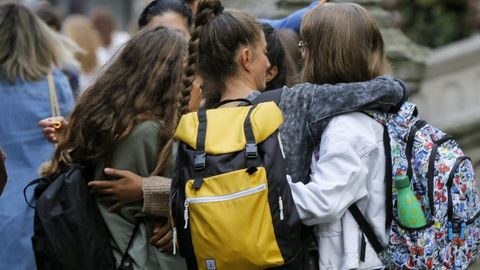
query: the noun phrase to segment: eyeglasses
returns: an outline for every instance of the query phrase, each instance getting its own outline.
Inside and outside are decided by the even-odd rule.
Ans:
[[[308,45],[308,43],[303,41],[302,39],[298,44],[298,47],[303,58],[305,56],[307,51]]]

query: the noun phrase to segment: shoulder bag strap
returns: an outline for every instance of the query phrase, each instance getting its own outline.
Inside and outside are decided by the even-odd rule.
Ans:
[[[128,252],[132,245],[136,234],[138,232],[141,221],[140,217],[136,222],[135,226],[129,240],[127,247],[122,256],[120,264],[117,270],[133,270],[133,259],[129,256]]]
[[[55,117],[60,116],[60,111],[57,96],[54,81],[52,71],[49,71],[47,77],[49,89],[50,100],[52,115],[52,117]]]

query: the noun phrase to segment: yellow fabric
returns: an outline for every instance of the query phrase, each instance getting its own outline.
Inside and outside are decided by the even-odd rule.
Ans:
[[[198,203],[191,203],[188,207],[191,233],[199,270],[207,270],[207,260],[214,260],[216,269],[241,270],[257,270],[280,266],[285,264],[276,240],[268,200],[268,187],[265,169],[260,167],[257,172],[250,175],[244,170],[236,171],[204,179],[201,189],[195,191],[192,187],[194,180],[188,182],[185,189],[187,198],[196,198],[229,195],[265,184],[267,188],[252,194],[234,199],[214,202]]]
[[[245,148],[246,141],[244,134],[244,122],[250,106],[223,108],[207,110],[207,128],[205,148],[207,154],[221,154],[239,151]],[[253,111],[250,118],[254,135],[257,143],[259,143],[263,141],[280,127],[283,122],[282,112],[274,102],[266,102],[258,105]],[[198,117],[196,112],[187,114],[182,117],[175,134],[175,138],[184,142],[196,150],[196,145],[198,130]]]

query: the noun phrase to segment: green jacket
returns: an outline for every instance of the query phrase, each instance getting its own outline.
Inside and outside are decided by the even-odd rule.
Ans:
[[[139,229],[129,250],[129,254],[132,258],[134,262],[134,270],[141,270],[147,269],[164,270],[177,269],[182,270],[187,268],[183,259],[178,255],[174,256],[169,252],[161,252],[154,246],[150,244],[150,239],[152,235],[155,219],[159,217],[151,216],[142,212],[143,202],[139,201],[130,204],[113,213],[107,211],[110,205],[102,203],[98,203],[101,213],[110,232],[112,237],[111,241],[115,258],[119,265],[122,255],[127,246],[135,225],[137,218],[141,217],[143,221],[140,225]],[[158,154],[161,150],[162,144],[160,140],[161,124],[155,121],[147,121],[137,125],[132,131],[129,136],[118,144],[113,153],[111,164],[106,165],[104,160],[99,160],[96,167],[94,179],[106,179],[103,170],[105,166],[111,167],[117,169],[130,171],[144,177],[149,176],[155,169]]]

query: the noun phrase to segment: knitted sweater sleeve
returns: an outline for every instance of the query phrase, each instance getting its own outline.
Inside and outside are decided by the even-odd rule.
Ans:
[[[143,212],[154,215],[161,216],[169,217],[169,198],[171,182],[170,178],[159,176],[150,176],[143,178],[143,183],[142,187],[144,199],[143,208]]]

